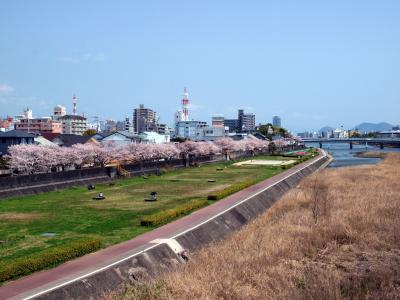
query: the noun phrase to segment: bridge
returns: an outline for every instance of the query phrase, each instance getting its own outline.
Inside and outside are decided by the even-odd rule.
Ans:
[[[388,146],[393,146],[400,147],[400,138],[304,138],[301,140],[305,143],[319,143],[319,147],[322,148],[323,143],[347,143],[350,145],[350,149],[353,149],[353,144],[364,144],[369,145],[367,144],[379,145],[380,149],[383,149],[385,145]]]

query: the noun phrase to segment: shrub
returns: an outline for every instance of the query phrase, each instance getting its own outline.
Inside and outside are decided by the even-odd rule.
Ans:
[[[228,187],[222,190],[214,192],[213,194],[208,195],[207,199],[210,200],[219,200],[228,196],[241,190],[257,183],[257,181],[253,180],[248,180],[248,181],[240,183],[235,184]]]
[[[189,213],[194,210],[208,205],[208,201],[204,199],[197,199],[199,200],[194,200],[182,205],[180,205],[172,209],[165,210],[165,211],[153,214],[148,216],[144,216],[140,223],[142,227],[143,226],[154,226],[164,224],[170,221],[175,218]]]
[[[95,238],[79,240],[69,244],[50,248],[44,250],[25,257],[16,259],[12,261],[4,262],[0,262],[0,283],[9,280],[41,270],[57,265],[74,258],[79,257],[96,250],[100,248],[102,243],[101,239]]]
[[[169,171],[165,168],[160,168],[157,173],[158,176],[160,176],[165,174]]]

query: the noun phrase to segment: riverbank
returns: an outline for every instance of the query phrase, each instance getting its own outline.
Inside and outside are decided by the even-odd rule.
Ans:
[[[400,293],[400,284],[397,277],[400,272],[400,234],[398,230],[400,223],[400,204],[398,179],[400,175],[400,154],[389,153],[383,162],[377,165],[332,169],[325,170],[302,181],[300,185],[286,195],[268,211],[247,226],[224,241],[209,247],[191,256],[189,262],[160,280],[144,284],[127,286],[126,290],[108,296],[109,299],[290,299],[386,298],[395,299]]]
[[[100,184],[90,191],[85,187],[75,187],[58,191],[3,200],[0,210],[0,283],[49,267],[82,255],[132,238],[207,205],[222,197],[278,174],[291,166],[275,166],[253,165],[235,166],[234,163],[242,160],[209,164],[191,168],[172,170],[165,170],[157,176],[145,176],[117,180],[111,184]],[[282,162],[293,159],[277,156],[255,156],[253,160]],[[143,201],[150,198],[152,192],[157,192],[157,201]],[[100,201],[93,199],[101,192],[105,195],[105,199]]]
[[[354,157],[365,158],[379,158],[383,159],[387,156],[388,152],[384,152],[370,151],[360,151],[362,152],[357,152],[353,154]]]

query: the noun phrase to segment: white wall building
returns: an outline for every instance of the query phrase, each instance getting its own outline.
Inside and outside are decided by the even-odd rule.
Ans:
[[[212,141],[228,136],[229,132],[229,127],[219,126],[206,126],[208,127],[203,127],[198,129],[197,132],[196,141]]]
[[[143,142],[159,144],[168,143],[170,142],[170,135],[165,135],[159,134],[155,132],[144,132],[138,135]]]
[[[65,116],[66,114],[66,109],[65,107],[61,105],[58,105],[54,107],[53,111],[53,115],[56,120],[59,117]]]
[[[68,134],[83,135],[83,134],[87,129],[87,122],[85,117],[77,115],[63,115],[65,116],[58,117],[56,118],[62,122],[62,133],[64,134]]]
[[[140,140],[139,136],[130,132],[126,131],[118,131],[108,135],[101,139],[101,143],[104,144],[111,143],[116,146],[121,147],[119,146],[124,146],[128,144],[140,142]]]
[[[342,128],[338,128],[333,131],[333,138],[347,138],[349,137],[348,132],[349,131],[347,131]]]

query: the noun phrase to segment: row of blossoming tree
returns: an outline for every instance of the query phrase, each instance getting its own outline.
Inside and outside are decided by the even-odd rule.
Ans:
[[[219,154],[228,154],[232,152],[243,151],[253,151],[257,150],[262,151],[268,150],[271,145],[278,149],[286,146],[288,142],[283,140],[275,141],[274,144],[254,138],[250,138],[238,141],[235,141],[230,138],[224,138],[213,142],[196,142],[188,141],[177,144],[170,143],[166,144],[131,144],[121,147],[117,147],[112,144],[105,145],[87,144],[78,144],[68,147],[29,145],[24,144],[11,146],[8,148],[11,170],[20,174],[30,174],[60,170],[64,170],[73,168],[78,169],[85,167],[95,167],[104,166],[108,164],[115,163],[123,165],[137,162],[154,161],[163,159],[168,160],[175,158],[184,158],[190,156],[203,156]]]

